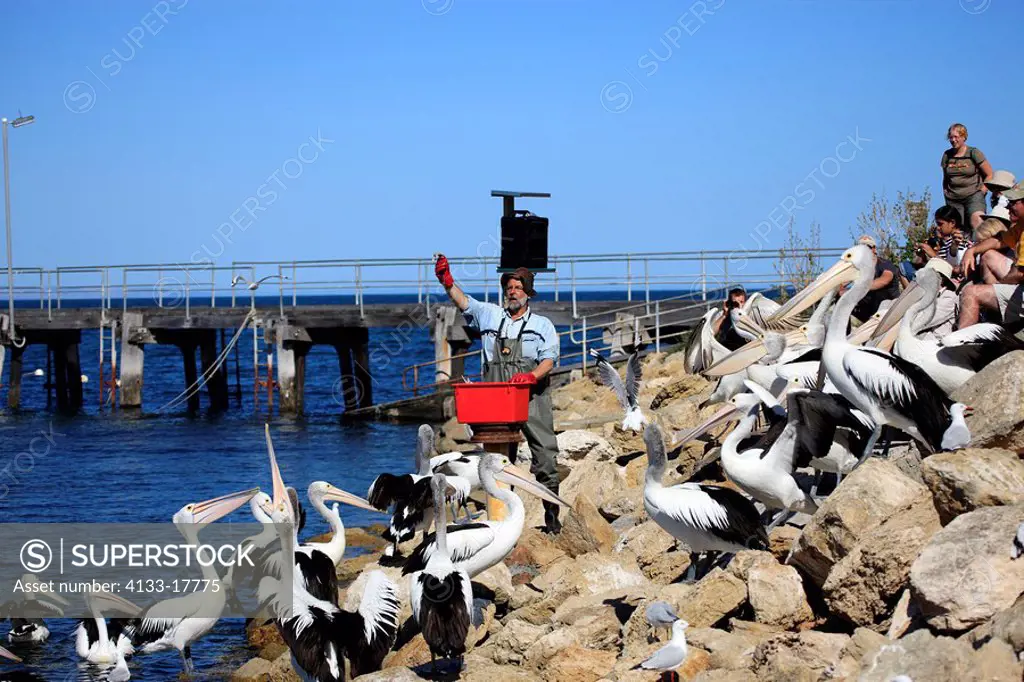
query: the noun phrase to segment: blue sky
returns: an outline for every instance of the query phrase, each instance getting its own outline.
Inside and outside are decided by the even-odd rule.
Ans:
[[[846,245],[853,220],[875,191],[930,187],[937,195],[946,126],[960,120],[995,166],[1024,174],[1019,97],[1009,81],[1009,66],[1017,63],[1024,4],[1010,0],[724,0],[628,3],[599,0],[441,0],[245,3],[170,0],[108,3],[36,2],[9,8],[0,27],[6,59],[0,78],[0,112],[35,114],[37,124],[10,132],[16,265],[41,266],[187,261],[203,248],[222,265],[234,260],[428,256],[435,251],[471,255],[497,228],[501,202],[488,196],[494,188],[552,192],[552,199],[522,204],[550,218],[553,254],[781,246],[783,216],[787,198],[801,228],[820,220],[825,247]]]

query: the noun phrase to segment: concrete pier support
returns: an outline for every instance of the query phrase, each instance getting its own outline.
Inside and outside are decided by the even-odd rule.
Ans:
[[[144,342],[139,336],[139,331],[144,330],[142,313],[124,313],[121,331],[120,384],[120,392],[119,401],[122,408],[141,408],[142,400],[144,353]]]
[[[452,356],[464,353],[468,350],[472,342],[464,325],[464,318],[455,306],[439,306],[436,310],[432,334],[435,350],[435,382],[440,383],[461,380],[465,370],[465,358],[452,358]]]
[[[191,340],[183,340],[177,344],[182,353],[184,369],[184,390],[189,391],[189,395],[187,400],[188,410],[189,414],[197,414],[200,408],[200,390],[196,389],[196,384],[198,380],[198,375],[196,365],[196,353],[197,343]]]
[[[8,408],[17,409],[20,405],[21,390],[23,367],[23,355],[24,347],[18,348],[14,346],[8,347],[9,355],[9,360]]]
[[[67,383],[67,395],[68,411],[74,413],[81,409],[83,402],[83,389],[79,345],[79,339],[67,341],[65,348]]]
[[[352,353],[353,373],[355,383],[358,388],[355,403],[357,408],[366,407],[372,405],[372,376],[369,363],[369,329],[361,327],[356,327],[346,330],[346,337]]]
[[[275,338],[277,373],[277,380],[279,389],[280,405],[279,409],[281,414],[299,415],[303,413],[304,405],[304,385],[306,356],[312,344],[308,332],[303,328],[282,324],[276,328]]]
[[[218,356],[216,330],[205,330],[199,338],[200,355],[203,375],[209,377],[206,384],[211,412],[216,413],[226,411],[228,407],[228,379],[226,358],[216,371],[212,371]]]

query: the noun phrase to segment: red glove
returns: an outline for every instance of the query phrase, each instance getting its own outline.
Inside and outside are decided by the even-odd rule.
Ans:
[[[533,385],[537,383],[537,377],[531,372],[524,372],[512,376],[511,381],[512,384],[526,384]]]
[[[443,255],[439,255],[435,264],[435,274],[439,282],[447,289],[454,285],[454,281],[452,276],[447,258]]]

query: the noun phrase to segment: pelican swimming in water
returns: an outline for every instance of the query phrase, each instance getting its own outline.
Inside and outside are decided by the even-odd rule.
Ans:
[[[596,349],[591,349],[590,354],[596,360],[602,383],[614,392],[625,415],[621,427],[623,431],[629,430],[635,433],[641,431],[648,420],[641,410],[637,401],[642,375],[642,366],[640,361],[639,352],[635,351],[629,356],[626,369],[625,382],[620,378],[618,373],[608,360],[603,357]]]
[[[839,300],[829,322],[821,358],[826,374],[838,391],[867,416],[875,426],[859,461],[870,455],[883,427],[888,425],[907,433],[920,443],[928,453],[965,447],[970,441],[970,434],[964,420],[965,406],[953,403],[929,375],[916,364],[876,348],[854,346],[848,340],[845,334],[853,309],[868,292],[874,271],[874,259],[868,246],[858,245],[844,251],[839,262],[819,277],[818,284],[802,291],[785,304],[792,310],[800,310],[812,305],[823,289],[829,290],[852,280],[854,285]]]
[[[493,520],[448,526],[446,537],[452,562],[466,571],[472,578],[503,560],[514,548],[523,530],[525,522],[525,509],[519,496],[511,490],[497,487],[498,481],[514,486],[552,503],[567,507],[568,503],[513,465],[507,456],[487,452],[480,460],[479,474],[482,485],[487,494],[503,503],[507,509],[507,514],[502,521]],[[432,533],[426,535],[423,540],[410,555],[403,568],[403,575],[424,570],[432,554],[437,550],[435,537]]]
[[[666,451],[660,430],[656,424],[649,424],[644,431],[644,439],[648,457],[648,465],[644,486],[644,507],[648,516],[673,537],[686,544],[694,555],[712,551],[730,555],[746,549],[768,549],[768,539],[755,505],[740,493],[727,487],[688,482],[666,488],[661,484],[666,464]],[[699,578],[695,559],[688,569],[688,578]]]
[[[436,474],[431,481],[434,498],[434,513],[437,520],[435,536],[436,550],[429,556],[424,570],[410,574],[410,600],[415,620],[419,625],[431,653],[431,659],[436,671],[436,657],[458,660],[460,670],[462,658],[465,652],[467,635],[470,627],[473,605],[470,578],[465,569],[452,562],[447,543],[447,528],[445,516],[446,478],[443,474]]]
[[[97,595],[89,592],[85,598],[95,617],[80,620],[75,635],[75,647],[77,655],[93,664],[113,668],[106,679],[111,680],[130,680],[130,673],[127,667],[126,658],[135,654],[131,640],[133,629],[129,620],[122,618],[113,618],[108,622],[101,613],[96,603]]]

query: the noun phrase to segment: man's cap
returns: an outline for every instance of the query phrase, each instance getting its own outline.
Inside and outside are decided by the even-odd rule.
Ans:
[[[990,189],[1003,190],[1011,188],[1017,183],[1015,177],[1011,172],[1004,170],[996,170],[993,174],[991,179],[984,184]]]
[[[857,245],[865,245],[874,248],[876,247],[876,243],[873,237],[866,234],[859,237],[857,241]]]
[[[1024,183],[1018,183],[1006,191],[1002,192],[1001,196],[1006,197],[1009,201],[1024,199]]]
[[[999,204],[989,212],[983,215],[983,219],[992,218],[997,218],[1009,224],[1012,220],[1006,205]]]
[[[500,281],[502,289],[504,290],[509,279],[518,279],[522,284],[524,292],[530,297],[536,296],[536,292],[533,288],[534,276],[530,270],[524,267],[520,267],[511,272],[507,272],[502,274]]]

